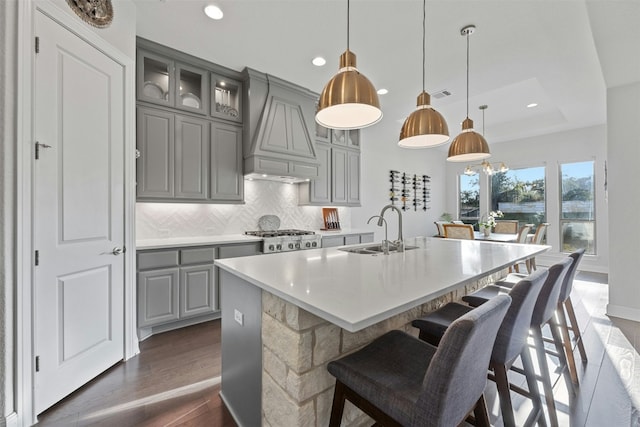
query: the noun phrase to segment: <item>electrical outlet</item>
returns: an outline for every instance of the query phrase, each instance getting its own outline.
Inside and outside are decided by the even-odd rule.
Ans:
[[[243,313],[236,309],[234,309],[234,319],[239,325],[243,326],[244,321],[244,317]]]

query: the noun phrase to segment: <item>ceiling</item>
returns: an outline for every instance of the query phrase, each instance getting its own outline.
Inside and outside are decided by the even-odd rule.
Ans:
[[[638,1],[530,0],[473,1],[451,0],[427,0],[426,60],[426,88],[431,94],[447,89],[451,96],[432,100],[432,104],[448,121],[451,136],[456,135],[466,114],[466,39],[459,34],[462,27],[473,23],[477,30],[470,36],[469,113],[477,130],[482,130],[482,114],[478,107],[485,103],[485,137],[493,143],[606,123],[606,85],[603,73],[620,67],[602,67],[599,58],[616,47],[615,42],[631,32],[618,20],[632,19],[628,12],[610,13],[610,5],[629,4],[637,18]],[[141,36],[236,70],[241,70],[246,66],[283,78],[319,93],[338,68],[338,57],[346,49],[347,37],[346,1],[324,0],[133,0],[137,7],[137,34]],[[417,95],[422,91],[422,0],[351,0],[350,48],[357,56],[358,69],[378,88],[387,88],[389,93],[380,97],[384,118],[378,126],[394,126],[399,131],[405,117],[414,109]],[[203,13],[203,7],[211,2],[220,5],[225,15],[222,21],[209,20]],[[328,60],[324,67],[313,66],[310,60],[319,54]],[[592,26],[596,27],[603,42],[594,41]],[[538,103],[536,108],[526,108],[529,103]]]

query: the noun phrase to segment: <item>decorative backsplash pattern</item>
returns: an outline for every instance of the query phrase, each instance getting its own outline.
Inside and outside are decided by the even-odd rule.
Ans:
[[[291,228],[313,230],[318,230],[324,226],[321,207],[298,206],[298,190],[296,185],[271,181],[245,181],[245,204],[232,205],[220,204],[143,203],[136,203],[136,239],[145,239],[176,237],[186,237],[227,234],[238,234],[251,230],[258,230],[258,219],[263,215],[270,214],[277,215],[281,220],[280,229]],[[338,208],[340,220],[343,228],[349,228],[351,223],[350,208]]]

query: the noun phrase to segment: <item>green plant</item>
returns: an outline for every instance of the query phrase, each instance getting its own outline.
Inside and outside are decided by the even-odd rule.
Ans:
[[[444,221],[451,222],[453,219],[453,215],[447,212],[443,212],[445,213],[442,213],[439,219],[442,221]]]

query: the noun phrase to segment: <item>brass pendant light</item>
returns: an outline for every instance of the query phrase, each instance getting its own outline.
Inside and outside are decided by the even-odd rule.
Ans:
[[[469,37],[475,30],[475,25],[470,25],[461,29],[461,35],[466,36],[467,40],[467,73],[466,77],[467,85],[467,95],[466,99],[467,109],[467,116],[462,125],[462,131],[452,142],[449,148],[447,161],[458,162],[465,162],[481,160],[488,158],[491,156],[488,144],[482,135],[474,131],[473,126],[473,122],[469,117]]]
[[[321,93],[315,118],[317,123],[325,127],[335,129],[358,129],[372,125],[380,121],[382,117],[378,95],[374,86],[356,67],[356,55],[349,50],[349,11],[350,7],[349,0],[347,0],[347,49],[340,57],[340,64],[338,73],[328,82]]]
[[[426,0],[423,0],[423,26],[422,49],[422,92],[418,95],[417,102],[417,109],[410,114],[405,121],[401,129],[398,145],[404,148],[425,148],[438,146],[446,143],[449,139],[449,135],[448,126],[443,116],[430,105],[430,96],[425,89],[425,51],[426,17]]]

